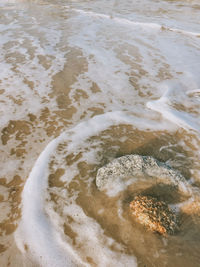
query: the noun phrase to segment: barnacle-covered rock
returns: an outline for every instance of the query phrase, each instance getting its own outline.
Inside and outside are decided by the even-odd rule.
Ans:
[[[130,211],[131,213],[138,222],[143,225],[148,229],[154,232],[157,232],[163,235],[170,234],[174,234],[174,233],[178,228],[178,219],[176,214],[170,209],[166,203],[162,201],[158,201],[156,198],[147,196],[140,196],[140,195],[135,197],[133,201],[130,204]]]
[[[159,182],[177,188],[177,190],[183,194],[190,195],[189,185],[185,179],[178,171],[173,169],[165,163],[160,162],[152,157],[148,156],[132,155],[128,155],[115,159],[106,165],[100,168],[97,173],[96,180],[96,184],[97,188],[101,191],[105,191],[108,195],[113,196],[124,190],[131,184],[135,183],[142,178],[144,180],[152,180],[153,183],[158,184]]]

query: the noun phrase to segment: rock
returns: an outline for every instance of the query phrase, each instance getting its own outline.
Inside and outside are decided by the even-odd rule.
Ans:
[[[151,179],[155,184],[161,182],[161,183],[176,187],[181,193],[189,195],[190,193],[189,185],[185,179],[178,171],[173,169],[166,164],[160,162],[152,157],[148,156],[132,155],[127,155],[116,159],[104,166],[99,169],[97,173],[96,180],[96,185],[99,190],[104,191],[110,196],[114,196],[124,189],[129,185],[136,182],[140,179]]]
[[[148,229],[154,232],[157,232],[161,234],[161,235],[172,234],[178,229],[178,222],[177,215],[170,209],[166,203],[162,201],[158,201],[156,198],[145,196],[136,196],[132,202],[130,204],[130,209],[131,213],[139,223],[143,225]]]

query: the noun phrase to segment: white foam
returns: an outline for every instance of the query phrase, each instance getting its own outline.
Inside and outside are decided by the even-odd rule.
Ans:
[[[102,108],[98,103],[104,103],[104,111],[121,110],[126,110],[134,112],[139,118],[140,116],[148,118],[157,114],[148,112],[150,111],[145,107],[147,101],[153,103],[143,88],[147,88],[152,94],[153,99],[158,97],[160,82],[158,72],[162,76],[165,71],[177,82],[180,78],[180,85],[184,84],[187,89],[195,87],[200,83],[198,72],[199,66],[198,56],[199,38],[196,38],[199,33],[168,26],[163,27],[162,24],[156,23],[143,22],[124,18],[116,15],[110,16],[106,14],[74,8],[76,15],[68,20],[71,22],[73,34],[68,39],[69,45],[80,48],[88,62],[88,71],[78,77],[77,82],[73,84],[71,96],[73,95],[77,88],[84,88],[90,99],[77,103],[73,100],[73,105],[77,107],[77,114],[90,107],[92,101],[93,105]],[[91,94],[89,90],[91,86],[91,81],[94,81],[102,91],[96,94]],[[175,114],[176,118],[182,116],[181,120],[184,125],[186,120],[193,121],[192,115],[188,120],[184,112],[178,111],[181,114]],[[129,81],[131,75],[135,82],[132,87]],[[192,128],[196,128],[196,122],[188,123]],[[126,63],[120,56],[127,58]],[[154,117],[155,121],[158,121],[158,117]],[[140,72],[145,72],[141,76]],[[140,92],[144,97],[140,97]],[[194,47],[189,50],[188,47]],[[114,33],[111,36],[110,32]],[[182,73],[181,78],[179,73]],[[180,87],[177,91],[181,90]]]
[[[66,263],[70,266],[76,266],[75,262],[78,258],[68,244],[63,245],[61,240],[53,227],[51,222],[48,217],[45,213],[44,206],[44,199],[45,191],[47,187],[47,169],[50,156],[54,151],[59,141],[63,136],[53,140],[45,149],[39,157],[34,166],[24,187],[22,198],[23,203],[22,214],[22,219],[19,227],[16,233],[15,237],[20,250],[24,253],[24,247],[26,243],[29,246],[31,254],[34,260],[39,261],[42,266],[62,266],[66,265]]]
[[[65,208],[65,214],[69,214],[74,220],[74,221],[70,223],[70,227],[78,234],[77,241],[78,239],[79,244],[83,244],[82,249],[82,253],[85,255],[89,255],[95,261],[96,265],[101,267],[108,266],[116,266],[116,265],[121,267],[126,266],[136,266],[136,258],[132,255],[127,255],[123,253],[117,252],[112,251],[110,248],[112,245],[118,248],[118,250],[123,251],[123,246],[112,239],[104,235],[104,231],[99,224],[94,221],[93,219],[88,217],[79,206],[74,204]]]
[[[4,9],[0,10],[0,15],[5,16],[5,23],[0,24],[0,29],[2,33],[0,41],[0,66],[1,70],[0,77],[0,89],[6,90],[1,96],[0,114],[2,118],[1,121],[0,126],[4,126],[11,120],[17,120],[23,118],[25,114],[32,113],[34,114],[44,107],[44,101],[54,102],[48,97],[48,95],[52,88],[52,77],[63,68],[66,60],[65,57],[65,52],[59,49],[59,44],[62,37],[61,31],[56,23],[52,25],[51,21],[42,21],[40,17],[38,16],[31,17],[31,10],[24,10],[23,6],[19,6],[19,10],[11,9],[4,11]],[[49,64],[47,69],[39,60],[39,55],[46,59]],[[51,104],[55,107],[55,102]]]
[[[106,114],[97,116],[89,120],[79,124],[68,132],[64,133],[60,136],[52,141],[48,145],[38,158],[26,182],[22,195],[22,218],[18,229],[15,236],[17,244],[21,251],[25,254],[24,245],[27,244],[32,256],[37,259],[41,258],[40,262],[42,266],[63,266],[64,263],[68,262],[69,266],[73,265],[73,261],[79,261],[80,265],[81,260],[76,253],[75,253],[70,245],[63,242],[55,226],[51,221],[54,218],[49,218],[45,211],[45,193],[47,188],[48,172],[48,164],[50,158],[54,153],[58,144],[68,138],[70,138],[71,143],[68,147],[69,150],[76,150],[76,148],[79,144],[84,142],[87,138],[94,135],[98,135],[98,133],[112,125],[118,125],[119,123],[128,124],[135,124],[135,117],[127,116],[127,114],[122,112],[111,112]],[[122,263],[127,260],[118,255]],[[112,254],[113,262],[115,262],[115,255]],[[140,127],[142,123],[136,120]],[[134,258],[128,260],[136,262]],[[108,258],[111,256],[108,253]]]
[[[50,157],[55,154],[54,153],[58,144],[69,138],[70,142],[67,148],[68,151],[76,151],[80,144],[84,144],[85,140],[91,136],[97,135],[102,131],[113,125],[118,125],[119,123],[132,125],[148,129],[151,127],[159,129],[166,128],[161,124],[156,126],[145,120],[143,122],[136,117],[128,115],[127,113],[116,111],[97,116],[87,121],[82,122],[70,130],[52,141],[48,145],[38,158],[26,182],[22,195],[22,218],[19,227],[15,236],[17,244],[21,251],[25,254],[24,245],[27,244],[33,258],[39,259],[41,256],[41,262],[42,266],[63,266],[63,262],[68,262],[71,267],[72,261],[79,261],[80,265],[81,260],[70,245],[63,242],[58,230],[55,226],[53,222],[54,219],[49,217],[46,213],[45,208],[45,194],[47,187],[48,173],[48,165]],[[126,259],[118,255],[122,261],[123,264]],[[112,255],[113,262],[115,262],[115,256],[110,252]],[[130,260],[135,262],[132,257]],[[90,159],[90,154],[87,155]],[[98,266],[103,266],[102,263]]]
[[[196,32],[186,31],[182,29],[174,28],[165,26],[161,24],[155,23],[146,22],[134,21],[130,19],[121,18],[119,17],[115,17],[99,13],[97,13],[93,11],[86,11],[78,9],[72,9],[75,11],[81,14],[85,14],[92,17],[99,18],[107,19],[113,21],[113,23],[135,27],[149,28],[153,30],[165,30],[172,31],[178,33],[192,36],[199,37],[200,33],[200,32]]]
[[[73,8],[69,7],[64,11],[65,2],[60,5],[57,1],[37,6],[37,1],[31,5],[28,0],[26,5],[14,5],[21,0],[3,1],[1,13],[6,19],[0,26],[2,33],[0,41],[0,89],[6,89],[1,96],[0,114],[1,118],[0,126],[6,125],[9,120],[21,119],[26,114],[39,112],[44,106],[44,100],[47,106],[53,109],[57,104],[47,97],[51,90],[53,76],[63,69],[69,50],[74,48],[80,50],[88,65],[88,70],[77,75],[76,80],[69,95],[77,112],[70,123],[74,124],[79,121],[84,112],[93,107],[101,108],[105,112],[110,112],[79,124],[50,143],[42,153],[35,164],[29,176],[22,195],[23,201],[22,220],[16,235],[16,240],[21,251],[25,254],[24,244],[28,244],[30,254],[44,266],[60,266],[82,264],[82,260],[72,247],[63,240],[58,228],[56,218],[47,209],[45,201],[48,173],[48,163],[58,144],[68,138],[72,139],[67,150],[74,151],[86,139],[113,125],[121,123],[133,125],[136,129],[147,130],[177,130],[176,124],[188,129],[199,130],[198,120],[190,115],[172,108],[167,95],[157,101],[148,101],[159,97],[160,93],[159,86],[162,78],[158,78],[158,73],[165,73],[165,69],[174,79],[181,80],[192,90],[199,87],[200,82],[199,73],[199,26],[197,17],[188,14],[189,21],[184,23],[185,17],[175,3],[153,3],[147,0],[139,1],[134,5],[125,1],[118,1],[119,9],[114,7],[114,2],[105,0],[100,1],[72,1]],[[102,236],[100,227],[92,221],[88,224],[93,231],[94,236],[93,243],[98,250],[102,249],[99,259],[99,266],[107,264],[110,257],[116,266],[120,262],[125,266],[128,261],[132,267],[135,263],[135,258],[124,257],[123,259],[102,247],[95,235]],[[168,17],[156,15],[149,18],[150,10],[157,11],[162,4],[168,7],[170,11]],[[80,88],[89,94],[89,98],[83,101],[75,101],[73,95]],[[89,93],[92,81],[96,83],[101,90],[95,94]],[[49,68],[45,68],[39,61],[38,56],[42,56],[49,60]],[[157,111],[173,123],[161,119],[158,114],[150,111],[145,105],[146,101],[148,107]],[[132,86],[129,81],[130,76],[137,77],[138,86]],[[17,100],[22,100],[22,105],[14,105],[10,96]],[[13,54],[25,57],[17,62],[14,57],[8,55]],[[24,81],[24,77],[33,83],[33,90]],[[73,170],[67,178],[72,179],[77,170]],[[93,154],[88,152],[87,161],[92,160]],[[127,63],[121,59],[120,55],[124,55],[128,58]],[[140,97],[139,94],[146,93],[147,88],[151,94]],[[80,238],[85,239],[86,235],[80,231]],[[174,19],[180,13],[183,20]],[[108,11],[106,6],[113,7],[112,12]],[[17,40],[16,44],[10,44],[13,40]],[[85,10],[81,10],[81,5],[85,6]],[[79,226],[74,225],[78,233]],[[190,95],[199,93],[191,91]],[[187,7],[184,14],[189,13]],[[91,116],[88,111],[87,119]],[[183,73],[180,77],[177,72]],[[82,230],[86,231],[84,224]],[[82,218],[87,219],[82,213]],[[174,18],[169,16],[173,13]],[[15,65],[16,71],[12,70]]]
[[[177,125],[185,129],[190,129],[194,130],[198,132],[200,131],[200,126],[198,118],[196,118],[193,116],[188,114],[188,113],[181,111],[179,111],[175,109],[170,106],[171,105],[170,101],[169,96],[171,90],[169,89],[166,90],[166,91],[160,99],[153,101],[151,101],[147,102],[147,107],[158,112],[162,114],[163,117]]]

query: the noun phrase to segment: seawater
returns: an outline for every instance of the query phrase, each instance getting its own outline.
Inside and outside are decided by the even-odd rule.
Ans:
[[[137,0],[51,1],[11,1],[1,0],[0,5],[0,128],[1,134],[0,155],[1,159],[0,186],[0,266],[7,266],[149,266],[198,266],[200,262],[200,160],[199,156],[200,134],[200,77],[199,73],[200,61],[200,3],[194,0],[172,1]],[[97,190],[95,183],[96,171],[113,159],[128,154],[150,155],[180,171],[187,181],[192,193],[187,197],[171,189],[155,183],[140,181],[111,196]],[[166,237],[148,231],[139,225],[129,216],[128,205],[134,194],[144,192],[165,201],[179,212],[180,220],[180,229],[175,235]]]

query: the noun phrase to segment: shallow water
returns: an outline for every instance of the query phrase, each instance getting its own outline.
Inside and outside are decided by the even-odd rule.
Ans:
[[[136,1],[57,1],[4,1],[0,2],[0,128],[1,134],[0,157],[1,170],[0,177],[0,266],[160,266],[198,266],[200,261],[200,165],[199,156],[200,134],[200,77],[199,73],[200,59],[200,8],[199,1],[156,1],[150,0]],[[129,154],[150,155],[178,170],[188,180],[191,191],[191,196],[185,196],[165,186],[154,183],[140,181],[129,186],[123,191],[113,197],[97,190],[95,183],[97,170],[115,158]],[[180,221],[180,229],[175,235],[164,237],[148,231],[138,224],[130,215],[128,207],[130,200],[139,192],[158,197],[177,209]]]

